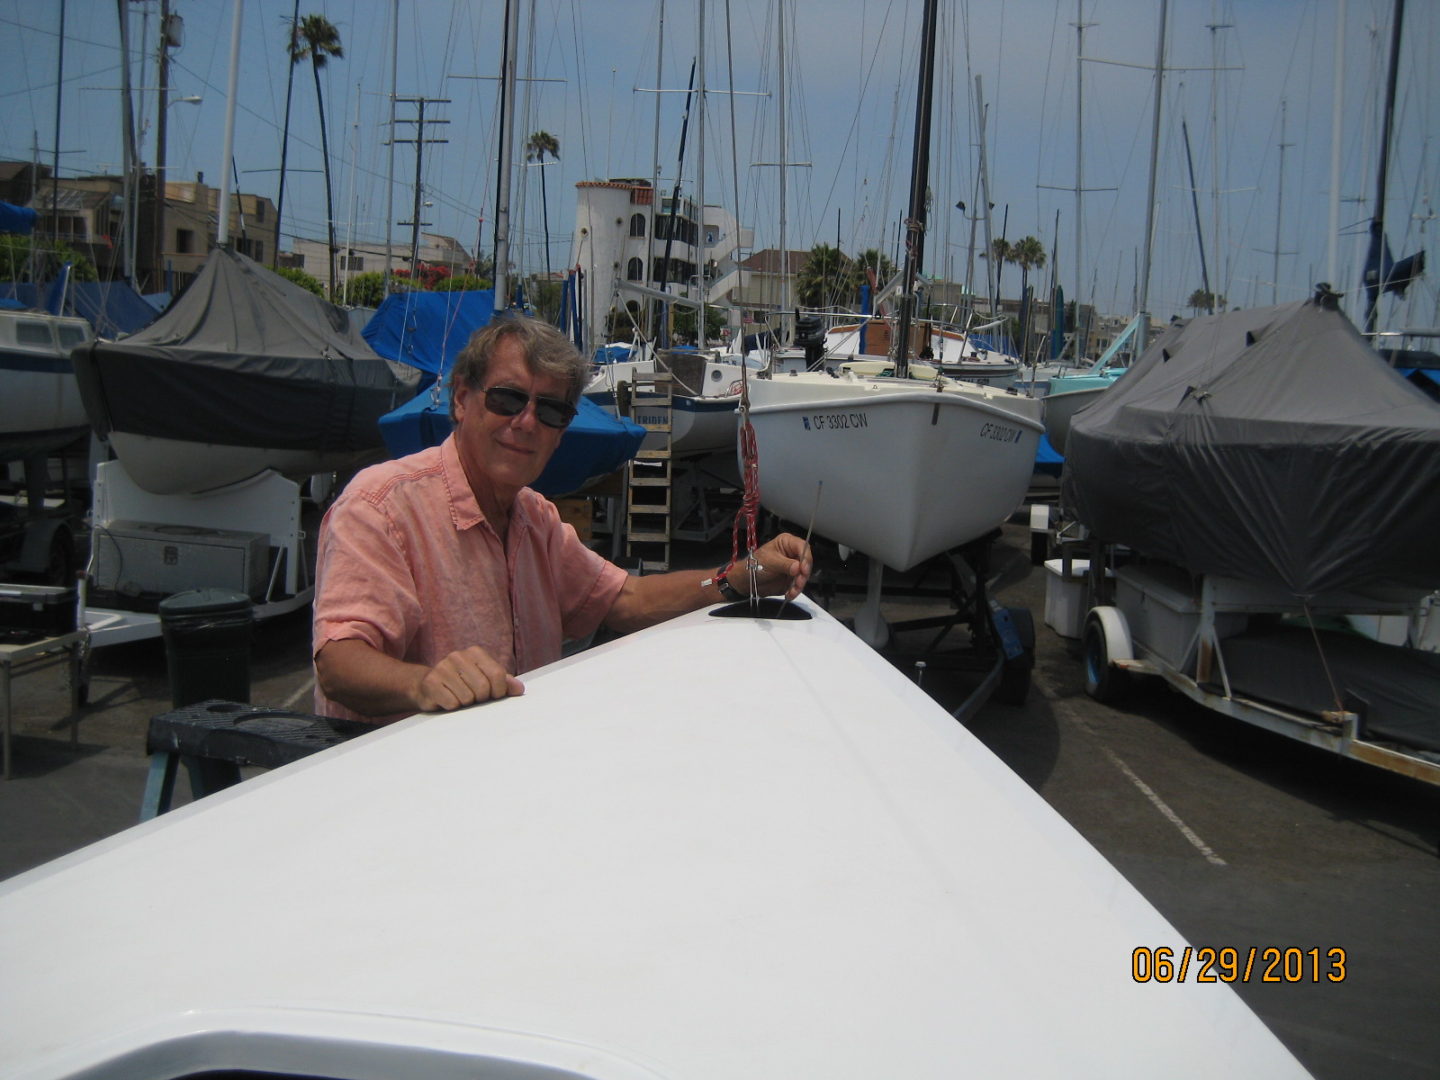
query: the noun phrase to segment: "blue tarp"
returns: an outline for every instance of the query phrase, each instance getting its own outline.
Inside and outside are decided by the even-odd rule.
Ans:
[[[627,420],[615,417],[602,407],[582,396],[577,416],[562,437],[560,444],[543,473],[531,486],[547,496],[558,496],[577,491],[590,481],[614,471],[635,455],[645,436],[645,429]],[[408,402],[380,419],[381,433],[392,456],[399,457],[439,444],[452,430],[449,393],[446,388],[437,395],[431,390],[424,391]]]
[[[37,214],[33,208],[16,206],[0,200],[0,233],[12,233],[28,235],[32,233]]]
[[[364,327],[362,334],[376,352],[383,356],[433,374],[444,374],[473,333],[490,322],[494,312],[494,290],[474,291],[396,293],[386,298]]]
[[[442,442],[452,429],[449,413],[448,372],[455,358],[474,332],[490,322],[494,313],[493,290],[405,293],[388,296],[361,333],[379,355],[439,375],[440,394],[428,389],[380,419],[381,434],[393,458],[403,456]],[[638,425],[612,415],[600,406],[582,398],[578,415],[566,431],[548,466],[532,487],[546,495],[557,496],[577,491],[589,481],[614,471],[637,453],[646,431]]]
[[[97,335],[112,339],[134,333],[152,323],[159,314],[127,283],[122,281],[102,282],[72,282],[67,291],[64,314],[81,316],[90,322]],[[44,307],[45,294],[38,295],[34,283],[0,283],[0,297],[17,300],[21,307]]]

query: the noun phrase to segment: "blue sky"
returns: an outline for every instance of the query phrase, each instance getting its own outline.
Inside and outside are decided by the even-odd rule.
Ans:
[[[1159,0],[1144,0],[1000,0],[942,4],[926,268],[938,277],[966,277],[971,226],[954,203],[976,208],[975,79],[983,85],[994,234],[1035,235],[1056,252],[1062,286],[1106,311],[1126,315],[1135,304],[1145,212]],[[1188,132],[1211,287],[1243,307],[1298,298],[1330,274],[1333,77],[1339,0],[1170,0],[1149,306],[1159,318],[1178,313],[1202,276],[1183,134]],[[838,240],[847,251],[893,246],[908,196],[921,0],[798,0],[786,3],[787,152],[790,169],[787,236],[794,248]],[[684,86],[699,45],[698,0],[535,0],[522,21],[522,132],[546,129],[560,140],[560,160],[545,167],[553,266],[567,263],[577,180],[651,175],[658,99],[662,188],[673,185]],[[496,169],[495,120],[503,12],[501,0],[417,0],[400,8],[397,94],[435,99],[426,116],[444,118],[423,158],[423,220],[471,248],[491,245]],[[706,0],[705,194],[754,226],[757,248],[779,244],[778,167],[780,152],[775,0]],[[385,239],[392,6],[384,0],[301,0],[300,13],[323,12],[339,28],[346,55],[322,73],[330,134],[338,237],[360,244]],[[1440,4],[1409,3],[1386,216],[1396,257],[1432,243],[1440,184]],[[1336,284],[1353,293],[1375,191],[1379,105],[1392,3],[1345,0]],[[119,38],[114,0],[68,0],[60,141],[62,175],[115,169],[119,161]],[[173,52],[173,94],[204,99],[170,105],[170,176],[219,182],[232,9],[229,0],[171,0],[185,22],[185,46]],[[241,189],[275,196],[286,85],[285,33],[294,0],[244,0],[234,156]],[[59,5],[0,0],[6,62],[0,66],[0,156],[52,159]],[[285,232],[322,238],[325,213],[313,82],[308,67],[297,68]],[[1078,272],[1075,239],[1076,29],[1084,10],[1084,114],[1084,225]],[[520,251],[527,268],[544,268],[538,168],[525,169]],[[1386,315],[1393,326],[1437,323],[1435,274]],[[414,145],[395,146],[393,219],[408,221],[414,193]],[[157,0],[132,4],[132,46],[155,45]],[[693,112],[683,188],[694,195],[698,109]],[[147,158],[153,160],[153,102],[147,106]],[[1008,268],[1004,292],[1018,290],[1018,271]],[[133,81],[154,85],[153,65]]]

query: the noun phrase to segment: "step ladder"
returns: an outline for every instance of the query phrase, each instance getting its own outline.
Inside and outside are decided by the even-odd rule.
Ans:
[[[668,571],[670,566],[673,466],[672,456],[673,376],[667,371],[636,373],[630,400],[629,417],[648,432],[642,448],[627,465],[626,518],[626,552],[628,560],[643,573]]]

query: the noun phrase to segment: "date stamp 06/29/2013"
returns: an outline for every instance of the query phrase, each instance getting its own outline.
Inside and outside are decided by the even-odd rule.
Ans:
[[[1135,948],[1132,953],[1132,979],[1139,983],[1224,982],[1295,983],[1345,982],[1348,974],[1348,957],[1344,948],[1258,946],[1214,948],[1186,946],[1178,950],[1167,946]]]

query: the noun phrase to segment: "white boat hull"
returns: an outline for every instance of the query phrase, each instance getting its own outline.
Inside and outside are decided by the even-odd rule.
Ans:
[[[70,347],[93,339],[94,334],[84,319],[28,311],[0,312],[0,461],[52,450],[82,437],[90,428],[69,356]]]
[[[601,1080],[796,1078],[947,1080],[954,1077],[1304,1077],[1304,1070],[1226,983],[1132,978],[1135,949],[1185,951],[1183,937],[1051,807],[919,689],[834,620],[802,600],[809,622],[716,619],[701,611],[532,673],[524,695],[451,714],[416,717],[277,770],[0,884],[0,1073],[13,1080],[195,1075],[217,1070],[342,1077],[589,1077]],[[696,672],[724,672],[695,693]]]
[[[1041,399],[1043,403],[1043,418],[1047,436],[1057,452],[1063,455],[1071,424],[1076,414],[1092,404],[1108,386],[1048,393]]]
[[[200,493],[222,488],[257,476],[269,470],[297,480],[316,474],[345,470],[364,460],[378,456],[378,451],[324,453],[316,450],[199,443],[111,430],[107,439],[117,458],[124,462],[129,475],[141,488],[158,495]]]
[[[677,457],[691,457],[733,450],[736,445],[737,418],[736,409],[740,401],[739,386],[741,371],[738,357],[706,361],[702,386],[685,388],[673,397],[670,440],[670,452]],[[653,360],[607,363],[586,388],[585,395],[613,412],[616,407],[615,389],[623,382],[634,384],[637,374],[643,379],[654,372]],[[632,418],[646,427],[664,422],[664,417],[659,412],[647,411],[642,402]],[[663,434],[650,433],[641,448],[647,451],[661,448]]]
[[[814,532],[902,571],[999,526],[1023,500],[1030,482],[1041,429],[1038,401],[983,387],[949,383],[940,391],[928,383],[801,374],[754,382],[751,387],[751,421],[755,429],[760,462],[761,504],[794,523],[806,525],[814,514]]]

